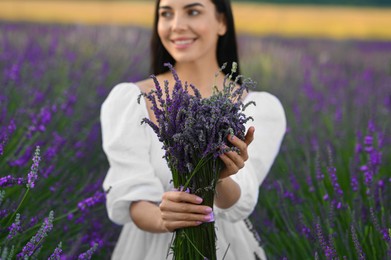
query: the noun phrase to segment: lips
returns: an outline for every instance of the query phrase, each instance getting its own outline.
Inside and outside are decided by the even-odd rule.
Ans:
[[[191,44],[194,40],[192,39],[188,39],[190,40],[174,40],[173,42],[178,45],[182,45]]]
[[[171,40],[172,44],[173,42],[177,48],[185,48],[191,45],[196,39],[192,38],[177,38],[179,39],[175,39]]]

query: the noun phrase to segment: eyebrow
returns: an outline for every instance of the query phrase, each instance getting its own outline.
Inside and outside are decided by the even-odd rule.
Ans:
[[[196,2],[194,3],[192,3],[184,6],[183,9],[187,9],[198,6],[204,7],[205,6],[200,3]],[[171,10],[173,8],[170,6],[159,6],[159,9],[167,9]]]

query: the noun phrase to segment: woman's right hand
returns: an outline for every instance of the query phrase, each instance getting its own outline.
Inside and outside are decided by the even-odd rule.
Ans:
[[[198,196],[181,191],[171,191],[163,193],[162,200],[159,206],[161,213],[162,224],[164,229],[169,232],[173,232],[177,229],[186,227],[197,226],[204,222],[209,222],[214,220],[212,211],[211,207],[200,205],[202,202],[202,198],[198,197]]]

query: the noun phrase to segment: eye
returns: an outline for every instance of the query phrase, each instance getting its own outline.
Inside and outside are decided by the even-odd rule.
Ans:
[[[172,17],[172,12],[165,10],[166,11],[161,11],[159,14],[159,16],[164,18],[168,18]]]
[[[196,16],[200,14],[200,11],[199,10],[191,9],[188,11],[188,14],[191,16]]]

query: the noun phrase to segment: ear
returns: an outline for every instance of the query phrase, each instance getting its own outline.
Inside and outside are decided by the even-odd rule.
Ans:
[[[221,36],[225,35],[225,34],[227,31],[227,25],[225,16],[222,12],[221,14],[218,14],[217,17],[219,24],[218,31],[218,35]]]

